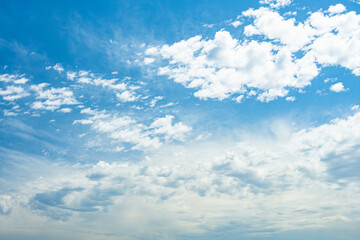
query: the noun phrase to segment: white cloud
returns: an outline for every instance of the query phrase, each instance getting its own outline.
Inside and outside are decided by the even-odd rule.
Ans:
[[[289,19],[285,19],[276,11],[265,8],[261,8],[256,10],[252,9],[243,12],[243,16],[255,18],[253,22],[253,27],[257,30],[252,30],[256,35],[256,31],[267,37],[269,39],[275,39],[279,41],[288,47],[292,50],[298,50],[305,46],[306,44],[310,43],[313,38],[315,31],[309,24],[305,23],[296,23],[294,18]]]
[[[144,58],[144,63],[147,65],[152,63],[156,60],[153,58]]]
[[[62,108],[58,111],[65,113],[69,113],[72,112],[72,109],[70,108]]]
[[[120,101],[125,102],[132,102],[136,101],[139,97],[135,95],[135,92],[126,90],[127,91],[124,91],[120,93],[116,93],[116,96]]]
[[[169,62],[158,67],[158,74],[167,76],[177,82],[182,84],[186,87],[196,89],[194,96],[203,99],[212,98],[222,100],[238,93],[247,97],[255,96],[258,100],[266,102],[271,101],[279,97],[286,97],[291,89],[297,89],[301,92],[316,77],[321,69],[328,66],[340,66],[351,70],[354,75],[360,75],[360,45],[360,16],[353,12],[346,12],[342,5],[331,6],[329,11],[318,11],[313,13],[304,22],[298,22],[294,18],[286,19],[275,10],[263,7],[256,10],[252,9],[243,12],[242,16],[247,17],[253,20],[252,24],[245,26],[244,33],[249,39],[240,40],[233,38],[229,32],[222,30],[216,33],[214,39],[204,39],[198,36],[169,45],[148,48],[145,52],[147,57],[159,57]],[[252,40],[252,35],[262,35],[265,40]],[[256,91],[255,95],[249,93]]]
[[[177,140],[180,141],[184,141],[187,133],[191,132],[191,128],[187,126],[180,122],[178,123],[172,124],[174,117],[175,116],[167,115],[165,117],[156,119],[149,127],[153,129],[153,133],[157,134],[164,135],[164,139],[167,141]]]
[[[64,70],[63,66],[59,63],[57,63],[53,66],[47,66],[45,69],[47,70],[52,69],[59,72],[60,73],[64,71]]]
[[[29,79],[25,77],[24,78],[25,74],[20,75],[16,74],[1,74],[0,77],[0,82],[10,83],[19,84],[24,84],[29,81]]]
[[[47,110],[55,111],[54,110],[58,109],[64,105],[75,105],[80,103],[74,98],[73,93],[71,90],[65,87],[61,88],[46,88],[50,85],[46,83],[41,83],[43,84],[36,85],[32,85],[31,88],[36,94],[38,96],[35,98],[40,100],[41,101],[36,101],[30,106],[34,109]]]
[[[235,99],[235,100],[237,103],[241,103],[243,101],[244,97],[244,95],[239,95],[241,96],[237,96]]]
[[[6,215],[10,214],[12,209],[11,210],[12,203],[11,205],[12,197],[9,195],[0,195],[0,214],[4,214]]]
[[[163,97],[161,96],[157,96],[155,97],[150,101],[149,105],[152,109],[156,104],[157,102],[163,99]]]
[[[330,86],[330,90],[336,92],[342,92],[346,91],[342,82],[339,82]]]
[[[360,75],[360,57],[357,53],[360,49],[360,15],[356,15],[355,12],[349,12],[332,16],[327,16],[320,12],[315,12],[309,18],[309,22],[316,30],[320,36],[314,40],[314,42],[309,46],[311,54],[316,57],[317,62],[325,66],[334,66],[339,65],[348,69],[351,70],[354,75]]]
[[[333,5],[329,7],[328,12],[334,14],[342,13],[342,12],[346,11],[346,7],[342,4],[335,4],[337,5]]]
[[[203,27],[211,28],[215,26],[215,24],[203,24]]]
[[[297,99],[293,96],[288,96],[290,97],[286,97],[286,101],[291,101],[292,102],[296,100]]]
[[[151,150],[156,149],[163,145],[164,142],[171,142],[175,140],[180,141],[184,141],[186,136],[192,129],[180,122],[172,124],[173,116],[169,115],[165,116],[166,117],[156,119],[153,123],[148,126],[140,123],[128,116],[119,117],[114,115],[109,114],[104,111],[96,111],[88,108],[82,110],[81,113],[92,115],[88,118],[74,121],[74,124],[90,124],[92,129],[100,133],[104,133],[111,139],[118,143],[128,143],[132,145],[131,150]]]
[[[99,76],[97,76],[89,71],[87,71],[81,70],[83,71],[73,72],[67,72],[67,77],[69,80],[76,81],[80,83],[93,85],[98,86],[106,87],[115,90],[125,90],[126,88],[126,84],[121,82],[120,84],[118,78],[106,79],[103,78]]]
[[[23,88],[19,86],[18,86],[10,85],[12,86],[7,86],[5,90],[0,89],[0,96],[2,96],[4,100],[8,101],[12,101],[29,96],[30,94]]]
[[[201,40],[201,37],[195,37],[186,41],[182,41],[171,46],[164,45],[158,52],[164,58],[169,60],[170,65],[159,68],[159,75],[166,75],[189,88],[195,88],[200,90],[195,92],[195,96],[203,99],[210,98],[223,99],[228,97],[235,93],[243,94],[247,92],[247,88],[256,88],[263,91],[258,100],[267,101],[280,97],[285,96],[287,92],[284,88],[288,87],[301,88],[310,84],[310,80],[317,75],[318,70],[310,55],[306,55],[300,59],[293,59],[291,52],[287,47],[279,48],[270,43],[266,42],[249,41],[241,42],[232,38],[229,32],[225,31],[221,31],[216,33],[214,40]],[[273,52],[278,49],[276,53]]]
[[[137,94],[135,90],[139,90],[140,86],[128,85],[125,82],[121,81],[117,78],[107,79],[90,72],[91,71],[86,71],[82,70],[77,72],[67,72],[67,78],[72,81],[75,81],[81,84],[88,84],[96,86],[99,86],[113,90],[118,100],[122,102],[134,102],[141,96]],[[125,80],[129,80],[126,77]]]
[[[14,112],[10,110],[4,110],[4,116],[16,116],[19,114],[16,112]]]
[[[236,28],[242,24],[239,20],[237,20],[230,23],[234,28]]]
[[[278,8],[286,6],[291,4],[292,0],[260,0],[260,4],[265,4],[270,5],[270,7],[274,8]]]

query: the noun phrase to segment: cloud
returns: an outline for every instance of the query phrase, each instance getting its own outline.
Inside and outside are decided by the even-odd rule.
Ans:
[[[100,77],[102,76],[97,76],[89,71],[88,71],[80,70],[82,71],[74,72],[68,71],[67,73],[67,77],[69,80],[79,82],[77,83],[88,84],[97,86],[106,87],[115,90],[125,90],[126,88],[126,84],[121,82],[122,83],[118,83],[119,79],[117,78],[107,79]]]
[[[242,16],[247,18],[253,22],[244,28],[245,39],[236,39],[231,36],[230,32],[223,30],[216,32],[214,39],[203,39],[201,35],[169,45],[148,48],[145,52],[146,57],[160,58],[165,60],[165,64],[158,66],[158,75],[164,75],[188,88],[196,89],[194,95],[201,99],[211,98],[221,100],[228,98],[235,94],[244,95],[248,97],[255,96],[259,101],[268,102],[281,97],[286,97],[291,90],[300,90],[310,85],[312,80],[318,75],[321,69],[330,66],[340,66],[351,70],[354,75],[360,75],[360,62],[357,54],[360,50],[360,16],[353,12],[346,12],[341,4],[330,7],[328,11],[318,11],[311,14],[307,19],[302,22],[297,21],[293,18],[287,19],[278,12],[272,9],[262,7],[256,10],[252,9],[243,12]],[[257,35],[264,36],[263,40],[252,39]],[[250,94],[255,90],[256,94]]]
[[[64,71],[64,70],[63,66],[59,63],[57,63],[53,66],[47,66],[45,69],[47,70],[52,69],[59,72],[60,73]]]
[[[25,77],[24,78],[25,74],[20,75],[16,74],[1,74],[0,77],[0,82],[10,83],[19,84],[24,84],[29,81],[29,79]]]
[[[65,113],[69,113],[72,112],[72,109],[70,108],[62,108],[58,111]]]
[[[231,37],[230,33],[226,31],[220,31],[215,34],[214,40],[201,40],[200,36],[176,43],[170,46],[166,45],[162,46],[155,54],[159,54],[163,59],[169,59],[170,66],[160,67],[158,73],[161,75],[166,75],[189,88],[194,88],[199,89],[193,95],[202,99],[213,98],[221,100],[227,98],[235,93],[244,94],[248,92],[248,89],[259,89],[261,93],[258,99],[262,101],[269,101],[286,95],[288,91],[285,87],[302,88],[310,84],[310,80],[318,74],[318,69],[315,64],[311,55],[306,55],[299,59],[293,59],[291,52],[287,47],[279,48],[268,42],[246,41],[242,42]],[[273,52],[277,49],[276,53]]]
[[[61,88],[46,88],[50,85],[46,83],[41,83],[43,84],[36,85],[32,85],[31,88],[36,94],[38,96],[35,98],[41,101],[36,101],[31,105],[32,109],[41,110],[49,110],[53,111],[58,109],[64,105],[75,105],[80,103],[74,98],[73,93],[70,89],[65,87]]]
[[[99,161],[93,164],[75,164],[43,166],[44,179],[31,179],[21,183],[25,190],[4,199],[14,208],[20,202],[30,207],[31,212],[70,224],[78,223],[87,230],[90,217],[94,223],[90,229],[109,229],[99,224],[104,218],[118,220],[110,222],[132,223],[130,229],[120,229],[133,236],[141,229],[148,228],[150,233],[162,234],[161,230],[165,225],[167,234],[180,232],[199,236],[223,227],[240,228],[245,221],[249,230],[241,233],[248,237],[255,233],[259,234],[268,231],[278,232],[299,229],[326,227],[336,222],[352,222],[359,218],[359,213],[360,180],[358,175],[360,136],[360,113],[358,111],[347,117],[335,119],[326,124],[294,131],[288,129],[280,123],[272,126],[275,137],[268,138],[251,131],[239,142],[206,141],[198,142],[195,147],[192,143],[182,146],[172,146],[167,149],[160,149],[141,161],[117,161],[113,162]],[[137,124],[134,120],[127,118],[113,118],[109,124],[100,124],[95,126],[101,131],[111,133],[131,124]],[[168,126],[169,116],[156,121],[155,125]],[[106,113],[99,113],[89,109],[84,112],[92,113],[99,119],[105,118]],[[8,212],[7,219],[13,219],[12,212]],[[154,213],[159,221],[162,225],[154,221]],[[153,221],[141,221],[149,216]],[[6,206],[2,202],[0,197],[0,206]],[[113,224],[116,229],[122,226]],[[49,168],[52,172],[47,174]],[[134,225],[132,221],[139,223]]]
[[[286,97],[286,101],[291,101],[292,102],[296,100],[297,99],[293,96],[288,96],[290,97]]]
[[[10,214],[12,209],[11,206],[12,197],[9,195],[0,195],[0,214],[4,215],[8,215]]]
[[[266,4],[273,8],[278,8],[286,6],[291,4],[292,2],[292,0],[260,0],[260,4]]]
[[[242,24],[240,21],[237,20],[230,23],[233,27],[235,27],[236,28]]]
[[[139,86],[129,85],[124,82],[124,80],[121,81],[117,78],[107,79],[95,74],[88,71],[80,70],[82,71],[75,72],[67,71],[67,78],[72,81],[75,81],[80,84],[87,84],[96,86],[100,86],[105,88],[113,90],[118,100],[122,102],[132,102],[136,101],[141,97],[135,91],[141,87]],[[126,81],[130,78],[125,78]]]
[[[81,113],[90,115],[88,119],[75,120],[73,124],[90,124],[92,129],[99,133],[106,134],[111,139],[115,141],[116,146],[121,148],[124,146],[117,144],[124,144],[126,143],[131,145],[131,150],[149,150],[158,149],[164,142],[180,141],[184,141],[186,136],[192,129],[180,122],[172,124],[173,116],[169,115],[165,116],[166,117],[156,119],[153,123],[148,126],[140,123],[128,116],[119,117],[115,115],[110,114],[105,111],[97,111],[86,108],[81,111]]]
[[[191,128],[187,126],[180,122],[178,123],[172,124],[172,122],[175,116],[167,115],[165,117],[156,119],[150,126],[150,128],[152,128],[154,133],[157,134],[164,135],[164,139],[167,141],[177,140],[180,141],[184,141],[187,133],[191,132]]]
[[[342,82],[339,82],[330,86],[330,90],[336,92],[342,92],[347,90],[345,89]]]
[[[144,58],[144,63],[147,65],[152,63],[156,60],[153,58]]]
[[[137,100],[138,98],[133,91],[129,91],[128,90],[124,91],[120,93],[116,93],[116,96],[120,101],[125,102],[133,102]]]
[[[342,13],[342,12],[346,11],[346,7],[342,4],[335,4],[337,5],[333,5],[329,7],[328,12],[334,14]]]
[[[251,30],[256,34],[260,34],[265,36],[269,39],[275,39],[279,41],[285,45],[293,51],[299,50],[307,44],[310,43],[316,31],[307,23],[294,23],[296,22],[294,18],[286,19],[277,12],[273,10],[266,8],[255,9],[250,9],[242,13],[243,16],[248,17],[254,18],[253,24],[251,26],[257,30]],[[248,32],[247,36],[251,36]]]
[[[10,86],[7,86],[5,90],[0,89],[0,94],[3,98],[4,100],[8,101],[12,101],[29,96],[30,94],[23,88],[19,86],[15,86],[14,85]]]
[[[157,96],[155,97],[150,101],[149,105],[152,109],[156,104],[157,102],[163,99],[163,97],[161,96]]]

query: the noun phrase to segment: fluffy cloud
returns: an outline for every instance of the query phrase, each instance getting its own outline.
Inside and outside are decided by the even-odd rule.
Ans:
[[[333,5],[329,7],[328,12],[334,14],[342,13],[342,12],[346,11],[346,7],[342,4],[335,4],[337,5]]]
[[[250,92],[256,91],[257,100],[269,102],[279,97],[286,97],[291,89],[301,89],[311,84],[311,80],[317,76],[321,68],[329,66],[340,66],[351,70],[353,74],[360,75],[360,58],[357,54],[360,50],[360,16],[353,12],[347,12],[343,5],[339,4],[330,7],[328,11],[318,11],[313,13],[303,22],[298,22],[293,18],[287,19],[274,10],[262,7],[256,10],[252,9],[245,11],[242,15],[253,22],[245,27],[244,32],[246,38],[241,40],[233,38],[229,32],[222,30],[216,33],[214,39],[204,39],[198,36],[169,45],[148,48],[145,52],[146,57],[156,57],[166,60],[167,64],[158,68],[158,75],[165,75],[188,88],[196,89],[194,95],[202,99],[211,98],[222,100],[233,95],[244,95],[253,96]],[[256,35],[262,36],[265,40],[253,40]]]
[[[35,98],[41,100],[33,102],[32,106],[30,106],[34,109],[45,110],[49,110],[53,111],[58,109],[64,105],[75,105],[80,103],[74,98],[73,93],[71,90],[65,87],[61,88],[48,88],[49,84],[45,83],[41,83],[43,84],[36,85],[32,85],[31,88],[36,94],[38,96]]]
[[[300,49],[310,42],[315,34],[315,30],[307,23],[300,23],[296,24],[295,18],[286,19],[277,12],[266,8],[261,8],[256,10],[251,9],[244,11],[242,15],[246,17],[250,17],[254,18],[253,24],[249,26],[253,26],[252,27],[257,30],[251,30],[256,34],[260,34],[271,40],[276,40],[290,48],[292,51],[296,51]],[[252,34],[246,32],[248,37],[252,35]]]
[[[174,140],[180,141],[184,141],[186,136],[192,129],[180,122],[178,123],[172,124],[173,116],[168,115],[163,118],[157,118],[149,127],[140,123],[128,116],[118,117],[105,112],[106,111],[96,111],[88,108],[83,110],[80,112],[91,116],[86,119],[78,120],[74,121],[74,124],[78,123],[81,124],[91,124],[92,129],[100,133],[106,134],[111,139],[120,144],[130,144],[132,150],[146,150],[157,149],[165,142],[170,142]]]
[[[20,75],[16,74],[1,74],[0,77],[0,82],[10,83],[19,84],[24,84],[29,81],[29,79],[23,76],[25,76],[24,74]]]
[[[236,28],[242,24],[240,21],[237,20],[232,22],[229,24]]]
[[[194,95],[202,99],[210,98],[223,99],[237,93],[244,94],[250,89],[258,89],[261,93],[257,98],[262,101],[269,101],[286,95],[288,91],[285,87],[301,88],[310,84],[310,80],[318,74],[318,70],[311,55],[306,55],[302,58],[298,59],[294,59],[289,48],[285,47],[279,48],[268,42],[246,41],[241,42],[231,37],[230,33],[226,31],[221,31],[216,33],[214,40],[201,40],[200,36],[195,37],[188,40],[177,43],[171,46],[166,45],[162,47],[155,53],[166,59],[169,59],[171,65],[159,68],[159,74],[166,75],[189,88],[195,88],[199,89]],[[147,53],[155,50],[150,49]]]
[[[164,135],[164,139],[167,141],[177,140],[180,141],[184,141],[187,133],[192,129],[180,122],[178,123],[172,124],[174,117],[175,116],[167,115],[165,117],[156,119],[150,126],[150,128],[152,128],[154,133],[157,134]]]
[[[0,94],[3,98],[4,100],[9,101],[13,101],[21,98],[26,97],[30,95],[25,89],[19,86],[7,86],[5,90],[0,89]]]
[[[8,101],[12,101],[29,96],[30,95],[26,89],[18,85],[22,85],[28,82],[29,80],[28,78],[24,77],[26,75],[22,74],[23,75],[15,74],[1,74],[0,77],[0,82],[2,82],[6,84],[7,85],[5,89],[0,89],[0,96],[2,96],[4,100]]]
[[[330,90],[336,92],[341,92],[346,91],[342,82],[339,82],[330,86]]]

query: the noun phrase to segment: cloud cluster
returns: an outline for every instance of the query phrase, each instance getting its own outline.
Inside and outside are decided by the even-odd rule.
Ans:
[[[162,118],[155,119],[149,126],[139,123],[134,119],[128,116],[118,116],[110,114],[105,111],[97,111],[86,108],[81,111],[81,113],[90,115],[90,117],[82,120],[75,120],[73,124],[90,124],[92,129],[99,133],[106,134],[111,139],[120,144],[130,144],[132,150],[146,150],[157,149],[165,142],[180,141],[184,141],[186,136],[192,129],[180,122],[173,124],[172,122],[175,116],[167,115]],[[121,146],[122,149],[125,146]]]
[[[18,85],[22,85],[29,81],[29,79],[25,77],[25,75],[24,74],[20,75],[16,74],[1,74],[0,77],[0,82],[2,82],[6,84],[6,88],[4,89],[0,89],[0,96],[2,96],[3,100],[8,101],[12,101],[26,97],[30,95],[27,90],[20,86]]]
[[[0,77],[0,82],[10,83],[19,84],[24,84],[30,80],[24,76],[26,75],[22,74],[21,75],[15,74],[1,74]]]
[[[360,58],[357,54],[360,50],[360,16],[353,12],[346,12],[344,5],[339,4],[330,7],[328,11],[318,11],[313,13],[303,22],[298,22],[293,18],[287,19],[279,14],[276,10],[262,7],[256,10],[252,9],[243,12],[242,16],[253,22],[244,27],[245,39],[236,39],[231,36],[230,32],[223,30],[216,33],[214,39],[204,39],[198,36],[169,45],[148,48],[145,53],[146,57],[158,58],[164,60],[166,65],[158,67],[158,74],[167,76],[175,81],[187,87],[196,89],[195,96],[202,99],[213,98],[221,100],[235,95],[233,99],[256,96],[258,100],[267,102],[277,98],[287,96],[290,90],[300,90],[311,84],[312,80],[319,74],[321,68],[329,66],[340,66],[351,70],[354,75],[360,75]],[[259,40],[258,36],[264,38]]]
[[[31,88],[36,94],[36,98],[38,101],[33,102],[31,106],[33,109],[40,110],[48,110],[53,111],[58,109],[64,106],[75,105],[80,103],[74,98],[73,92],[69,89],[65,87],[61,88],[52,88],[54,87],[49,88],[47,83],[43,83],[38,85],[32,85]],[[59,111],[65,112],[69,112],[68,108],[65,108]]]
[[[139,97],[136,93],[135,90],[139,88],[136,86],[129,86],[125,83],[124,82],[120,82],[118,78],[106,79],[100,76],[97,76],[89,71],[87,71],[81,70],[83,71],[74,72],[68,71],[67,74],[67,78],[70,80],[75,81],[82,84],[88,84],[96,86],[100,86],[102,87],[111,89],[115,91],[116,96],[119,101],[124,102],[132,102],[136,101]]]

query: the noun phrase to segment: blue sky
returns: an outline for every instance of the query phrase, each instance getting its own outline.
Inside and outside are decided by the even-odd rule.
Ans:
[[[359,237],[360,221],[360,150],[360,2],[356,0],[328,1],[264,0],[258,1],[156,1],[36,1],[0,1],[0,239],[193,239],[309,239],[350,240]]]

